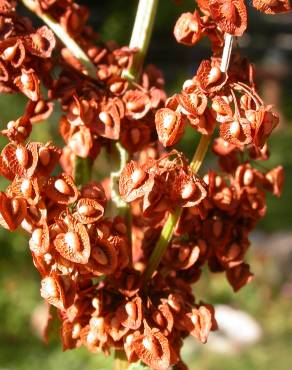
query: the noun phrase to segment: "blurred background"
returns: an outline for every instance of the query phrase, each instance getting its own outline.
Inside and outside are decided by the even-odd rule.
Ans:
[[[218,306],[217,312],[221,329],[211,337],[208,345],[198,345],[194,339],[187,340],[183,350],[185,361],[191,370],[243,370],[247,369],[268,370],[290,370],[292,366],[292,317],[291,313],[292,291],[292,85],[292,14],[272,16],[266,16],[249,7],[249,30],[239,42],[242,51],[257,67],[258,85],[266,103],[275,104],[282,117],[280,126],[270,139],[271,159],[263,164],[266,169],[282,163],[286,171],[286,180],[283,194],[280,199],[268,197],[268,213],[251,237],[252,243],[248,256],[255,278],[253,282],[234,295],[223,275],[210,275],[206,273],[195,288],[196,297]],[[27,242],[27,235],[10,232],[0,229],[0,370],[75,370],[112,369],[112,359],[88,353],[85,349],[63,352],[57,340],[45,345],[38,335],[36,328],[43,312],[42,300],[39,294],[39,277],[32,264]],[[172,34],[173,26],[180,13],[184,11],[193,11],[195,2],[191,0],[164,0],[160,2],[147,62],[155,63],[165,74],[167,93],[179,91],[184,80],[193,76],[201,59],[210,56],[209,44],[204,42],[192,48],[177,44]],[[91,13],[90,23],[104,40],[114,39],[121,45],[128,45],[137,4],[137,0],[93,1],[78,1],[90,7]],[[0,95],[0,117],[1,127],[22,114],[25,102],[21,96]],[[32,139],[40,141],[57,140],[58,110],[48,121],[34,126]],[[198,140],[192,132],[186,134],[180,148],[190,157]],[[8,184],[1,178],[1,191]],[[1,146],[6,143],[2,139]]]

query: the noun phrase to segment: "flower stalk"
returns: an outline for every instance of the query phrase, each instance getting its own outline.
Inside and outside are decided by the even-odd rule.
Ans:
[[[175,228],[180,217],[182,213],[182,208],[177,208],[174,212],[169,214],[166,222],[163,227],[159,238],[150,257],[149,261],[143,275],[142,280],[142,284],[151,278],[153,274],[159,265],[162,258],[164,254],[173,235]],[[189,166],[191,170],[194,174],[197,174],[203,162],[208,150],[209,144],[211,140],[211,135],[202,135],[199,143],[193,158]],[[233,42],[233,36],[226,33],[224,47],[221,61],[220,69],[223,73],[227,72],[230,60]]]

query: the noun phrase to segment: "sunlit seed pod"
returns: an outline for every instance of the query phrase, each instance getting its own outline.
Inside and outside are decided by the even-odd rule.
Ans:
[[[78,213],[83,216],[88,217],[92,216],[96,211],[94,207],[90,205],[86,204],[82,204],[82,205],[78,207]]]
[[[203,180],[208,186],[209,182],[209,175],[207,174],[206,173],[203,177]]]
[[[239,255],[241,250],[240,246],[236,243],[234,243],[236,242],[232,243],[228,250],[227,254],[228,258],[233,259],[237,258]]]
[[[243,177],[243,184],[246,186],[250,186],[252,183],[254,179],[254,175],[252,170],[250,169],[246,169],[248,170],[245,170]]]
[[[232,200],[232,192],[230,188],[226,187],[222,190],[221,195],[222,193],[222,202],[226,204],[230,204]]]
[[[80,112],[79,106],[75,103],[73,103],[71,107],[71,111],[73,115],[78,116],[79,116]]]
[[[109,88],[112,93],[116,94],[120,93],[123,89],[123,82],[118,82],[120,81],[116,82],[112,84],[111,84]]]
[[[184,81],[183,86],[183,90],[184,90],[193,85],[193,83],[192,79],[187,79],[189,80]]]
[[[103,250],[99,247],[94,247],[92,251],[92,256],[99,264],[103,265],[107,265],[108,263],[108,259],[106,255]]]
[[[92,300],[92,305],[95,309],[95,311],[96,309],[99,313],[101,309],[101,303],[100,299],[99,299],[96,297],[95,296]]]
[[[191,30],[195,33],[197,33],[199,30],[199,25],[197,20],[194,19],[190,21],[189,24],[189,29]]]
[[[213,100],[212,103],[212,105],[211,106],[214,111],[220,114],[224,114],[225,112],[221,105],[217,100]]]
[[[96,330],[102,332],[104,331],[105,325],[105,321],[103,317],[92,317],[89,322],[90,327],[94,330]]]
[[[117,231],[121,234],[126,234],[127,230],[127,228],[125,224],[121,222],[120,223],[116,223],[114,226],[116,230]]]
[[[198,321],[199,318],[197,314],[192,314],[191,317],[190,317],[193,324],[195,327],[197,325],[199,320]]]
[[[72,329],[72,333],[71,334],[73,339],[77,339],[80,336],[81,330],[82,329],[80,323],[76,323],[76,325],[75,323]]]
[[[144,339],[143,337],[142,343],[145,348],[149,351],[152,351],[154,348],[154,344],[151,338],[147,337],[145,337]]]
[[[215,185],[217,188],[221,187],[223,181],[221,176],[216,176],[215,179]]]
[[[155,311],[153,315],[153,319],[160,327],[164,327],[165,325],[165,320],[163,316],[160,311]]]
[[[9,121],[7,124],[7,129],[9,130],[13,129],[15,122],[16,121]]]
[[[182,191],[181,190],[181,195],[182,199],[187,199],[191,198],[194,194],[196,190],[196,186],[193,182],[189,182],[184,185]]]
[[[133,334],[129,334],[128,336],[127,334],[125,341],[127,345],[131,345],[133,343],[134,339],[134,335]]]
[[[113,124],[113,120],[110,114],[106,112],[103,111],[99,113],[99,118],[103,124],[104,123],[107,126],[112,126]]]
[[[28,152],[26,148],[24,147],[17,147],[15,153],[16,158],[20,165],[24,167],[26,167],[28,163]]]
[[[18,128],[17,126],[17,131],[24,136],[28,135],[27,134],[27,131],[25,127],[23,126],[19,126]]]
[[[55,189],[61,193],[67,195],[71,194],[70,193],[70,188],[63,179],[57,179],[54,184]]]
[[[110,228],[105,224],[103,224],[98,227],[97,232],[98,236],[102,239],[107,239],[110,235]]]
[[[28,74],[27,73],[23,73],[20,78],[21,83],[23,86],[25,88],[30,90],[33,89],[33,81],[32,77]]]
[[[36,105],[34,109],[34,113],[37,114],[41,113],[44,109],[45,108],[45,104],[44,100],[39,100]]]
[[[208,84],[211,84],[217,82],[221,77],[221,72],[219,68],[215,66],[213,67],[212,67],[208,75]]]
[[[131,175],[131,177],[132,185],[134,189],[139,187],[143,182],[146,176],[146,172],[139,168],[136,168]]]
[[[34,34],[32,35],[32,39],[33,43],[37,46],[37,48],[42,50],[46,48],[46,39],[40,35],[38,34]]]
[[[40,216],[40,212],[36,206],[32,205],[30,206],[29,207],[29,212],[34,216],[37,218]]]
[[[41,291],[42,289],[42,295],[45,297],[57,298],[58,296],[58,289],[55,280],[51,277],[46,277],[41,281],[42,286]]]
[[[168,301],[169,306],[175,310],[177,312],[179,312],[181,310],[181,306],[179,302],[178,301],[175,296],[171,295],[168,298],[167,303]]]
[[[136,145],[140,142],[141,138],[141,134],[139,129],[138,128],[134,128],[130,130],[130,134],[131,138],[133,144]]]
[[[231,135],[235,138],[238,138],[240,134],[240,125],[238,121],[233,121],[230,125],[230,126],[229,130]]]
[[[71,231],[70,231],[66,233],[64,238],[66,243],[71,249],[75,251],[79,251],[80,249],[80,243],[79,238],[77,234]]]
[[[125,305],[125,309],[129,317],[134,320],[137,318],[137,308],[135,303],[133,302],[129,302]]]
[[[213,224],[213,233],[216,238],[218,238],[222,235],[223,227],[223,222],[220,220],[216,220]]]
[[[49,253],[45,253],[45,255],[43,257],[46,264],[49,265],[51,264],[53,260],[53,256]]]
[[[34,230],[32,234],[31,238],[33,242],[36,246],[40,247],[42,243],[42,236],[43,232],[41,228],[38,228]]]
[[[179,248],[178,259],[182,262],[184,261],[189,257],[190,253],[190,248],[187,246],[182,246]]]
[[[145,106],[144,102],[142,101],[144,100],[140,100],[136,101],[130,101],[126,103],[126,107],[129,111],[134,112],[138,112],[143,110]]]
[[[163,118],[163,123],[162,123],[164,128],[167,129],[169,129],[173,127],[173,126],[176,122],[176,116],[173,112],[172,114],[165,114]]]
[[[43,147],[39,149],[38,154],[39,152],[39,157],[40,161],[43,166],[47,166],[50,162],[51,157],[49,149],[47,147]]]
[[[17,199],[12,199],[11,204],[12,212],[15,216],[17,214],[21,206],[20,201]]]
[[[257,209],[258,209],[259,204],[255,199],[251,204],[252,209],[256,210]]]
[[[255,124],[257,120],[256,117],[256,112],[254,111],[246,111],[246,117],[250,123]]]
[[[99,339],[98,337],[98,333],[97,333],[93,331],[89,331],[87,335],[87,338],[86,339],[88,344],[89,344],[93,345],[97,343]]]
[[[9,47],[5,49],[2,53],[1,58],[4,60],[8,61],[12,61],[16,54],[17,50],[17,44],[14,45]]]
[[[32,194],[32,185],[29,179],[24,179],[21,184],[20,189],[23,194],[26,198],[30,198]]]

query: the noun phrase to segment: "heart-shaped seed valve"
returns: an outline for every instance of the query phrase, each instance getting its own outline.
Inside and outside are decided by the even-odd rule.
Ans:
[[[63,179],[57,179],[54,184],[55,189],[61,193],[65,195],[69,195],[70,193],[70,188]]]
[[[208,84],[212,84],[217,82],[221,77],[222,72],[221,74],[220,68],[219,68],[215,66],[213,67],[212,67],[208,75]]]
[[[28,161],[28,152],[26,148],[21,146],[19,146],[16,148],[15,155],[17,160],[19,164],[25,168],[27,167]]]
[[[137,308],[135,303],[133,302],[129,302],[125,305],[125,309],[128,315],[132,320],[136,320],[137,316]]]
[[[99,264],[103,265],[107,265],[108,263],[108,259],[104,251],[99,247],[94,247],[92,251],[92,256]]]
[[[238,138],[240,134],[240,125],[238,121],[234,121],[232,122],[231,122],[229,130],[231,135],[235,138]]]
[[[80,251],[80,243],[78,235],[74,232],[72,231],[70,231],[66,233],[64,238],[65,242],[69,247],[72,250],[77,252]]]
[[[139,187],[143,182],[146,176],[146,172],[139,168],[136,168],[131,175],[132,185],[134,189]]]
[[[185,184],[182,189],[181,194],[182,199],[187,199],[191,198],[194,194],[196,190],[196,186],[193,182],[189,182]]]
[[[47,147],[43,147],[39,149],[39,157],[40,161],[43,166],[47,166],[50,162],[51,157],[49,149]]]

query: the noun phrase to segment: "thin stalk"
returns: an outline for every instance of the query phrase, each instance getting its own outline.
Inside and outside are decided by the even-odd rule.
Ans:
[[[90,60],[86,54],[75,41],[58,22],[49,15],[44,12],[40,11],[39,7],[36,1],[32,0],[22,0],[22,2],[27,8],[38,16],[55,34],[60,40],[70,51],[75,58],[78,59],[84,68],[83,73],[97,80],[96,72],[96,68]]]
[[[158,0],[140,0],[138,6],[135,21],[129,46],[131,49],[137,48],[138,50],[134,57],[133,63],[129,70],[125,70],[122,76],[130,81],[137,81],[141,72],[141,68],[148,50],[149,44],[151,37],[158,4]]]
[[[22,0],[23,4],[31,11],[37,15],[54,33],[60,40],[70,51],[75,58],[79,61],[83,68],[82,72],[92,78],[97,79],[96,73],[96,69],[94,65],[90,60],[86,54],[75,41],[66,31],[60,24],[49,15],[43,12],[41,12],[37,4],[34,0]],[[89,181],[91,177],[93,162],[90,158],[85,158],[85,159],[75,156],[74,167],[74,178],[77,185],[83,184]]]
[[[142,287],[144,282],[151,278],[154,272],[158,267],[163,256],[173,235],[176,225],[182,213],[182,209],[178,207],[174,212],[169,214],[168,218],[162,229],[160,236],[155,246],[143,275],[141,285]],[[202,135],[199,143],[193,158],[190,164],[190,168],[193,173],[197,174],[203,162],[207,152],[211,139],[211,135]],[[229,64],[231,55],[233,40],[233,36],[226,33],[224,47],[222,55],[220,70],[225,73],[228,69]]]

